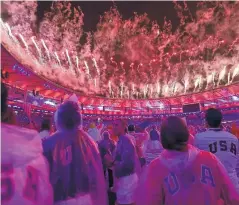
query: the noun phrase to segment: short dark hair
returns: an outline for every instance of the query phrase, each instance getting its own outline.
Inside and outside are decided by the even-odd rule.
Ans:
[[[80,125],[82,120],[78,104],[74,102],[70,101],[67,101],[60,105],[57,111],[57,121],[58,125],[66,129],[70,129],[69,130],[76,128]]]
[[[49,119],[43,119],[42,123],[41,124],[41,131],[46,130],[50,131],[48,130],[50,130],[50,125],[51,123]]]
[[[186,147],[189,137],[189,132],[186,125],[181,118],[174,116],[170,116],[162,123],[161,130],[161,142],[164,149],[174,150],[178,150],[179,151]]]
[[[1,114],[4,114],[7,110],[8,106],[7,105],[8,91],[8,90],[5,84],[1,82]]]
[[[105,140],[110,138],[110,135],[108,131],[104,131],[103,133],[103,137]]]
[[[134,132],[135,130],[135,126],[131,124],[131,125],[128,126],[128,131],[130,132]]]
[[[206,112],[206,121],[209,126],[213,128],[218,128],[221,124],[222,118],[222,114],[220,110],[213,108],[209,108]]]
[[[156,129],[152,129],[149,133],[150,137],[150,140],[155,141],[155,140],[159,141],[160,140],[160,136],[157,130]]]

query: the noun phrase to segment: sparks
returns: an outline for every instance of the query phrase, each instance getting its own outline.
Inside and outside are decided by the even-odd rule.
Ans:
[[[28,46],[24,38],[21,34],[18,34],[25,47],[27,51],[28,53],[29,51]]]
[[[160,83],[158,81],[157,86],[157,92],[159,95],[160,91]]]
[[[239,73],[239,63],[235,68],[232,75],[232,79],[234,79]]]
[[[84,61],[85,66],[87,74],[90,75],[89,67],[86,61]]]
[[[218,86],[221,80],[223,80],[224,76],[225,78],[226,70],[226,66],[224,66],[219,75]]]
[[[42,44],[45,50],[49,61],[51,60],[50,55],[50,53],[43,39],[41,39]]]
[[[188,77],[185,81],[184,86],[184,93],[186,93],[188,85],[189,85],[189,81]]]
[[[109,91],[110,95],[112,93],[111,82],[111,81],[108,82]]]
[[[40,61],[42,57],[40,48],[38,46],[34,38],[34,37],[35,36],[31,37],[31,39],[39,55],[39,59]]]
[[[95,58],[91,59],[93,60],[94,64],[95,67],[98,75],[100,75],[100,72],[96,61]]]
[[[70,68],[72,69],[72,65],[71,58],[70,58],[68,50],[66,48],[66,54]]]
[[[3,28],[6,29],[6,27],[3,21],[2,22],[2,18],[0,18],[0,23]]]
[[[76,57],[76,64],[78,70],[79,68],[79,59],[77,55]]]
[[[180,22],[185,24],[183,30],[180,26],[173,33],[171,21],[165,20],[162,28],[146,16],[137,14],[132,19],[123,19],[119,11],[115,8],[105,12],[96,30],[87,35],[86,43],[81,44],[80,40],[84,34],[83,25],[83,13],[73,14],[67,2],[56,2],[51,10],[45,15],[37,33],[32,26],[35,22],[34,17],[36,9],[36,2],[26,3],[20,7],[17,3],[4,1],[4,10],[10,14],[5,23],[0,17],[2,43],[10,53],[14,54],[15,58],[32,67],[33,71],[41,71],[42,75],[51,80],[57,80],[63,86],[80,91],[86,95],[99,94],[108,95],[108,90],[111,96],[115,92],[114,96],[126,98],[129,90],[130,97],[144,98],[173,96],[196,91],[202,91],[233,83],[237,81],[239,72],[238,57],[239,49],[238,24],[239,16],[236,14],[239,3],[235,1],[231,4],[221,2],[216,5],[212,4],[212,8],[200,6],[194,20],[188,24],[183,13],[180,17]],[[86,71],[81,75],[76,75],[72,72],[68,72],[69,76],[68,80],[59,76],[56,69],[51,76],[49,74],[57,65],[61,66],[59,72],[71,70],[76,72],[82,68]],[[219,4],[226,16],[223,22],[219,22],[216,9]],[[205,26],[209,20],[216,30],[209,35],[205,35]],[[21,15],[16,15],[17,8],[21,8]],[[137,26],[139,22],[148,22],[141,27]],[[107,85],[97,90],[98,84]],[[228,27],[232,32],[236,35],[231,37]],[[152,30],[147,29],[152,23]],[[184,29],[188,34],[183,36]],[[216,15],[211,15],[212,9]],[[38,62],[37,66],[31,62]],[[142,46],[137,46],[139,41]],[[230,72],[226,70],[232,67]],[[59,33],[60,29],[64,33]],[[78,80],[82,84],[77,84]],[[175,7],[176,11],[180,8]],[[122,89],[121,82],[124,85]]]
[[[61,62],[57,54],[57,52],[54,52],[56,59],[58,62],[59,66],[61,66]]]

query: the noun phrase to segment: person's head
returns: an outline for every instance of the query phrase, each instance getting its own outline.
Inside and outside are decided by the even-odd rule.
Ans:
[[[156,125],[153,125],[152,128],[154,130],[156,130]]]
[[[41,124],[41,131],[45,130],[50,131],[51,127],[51,123],[49,119],[44,119]]]
[[[122,120],[116,120],[114,123],[113,127],[113,131],[115,135],[119,137],[120,136],[126,133],[127,128],[127,124],[126,121]]]
[[[105,140],[109,140],[110,139],[110,135],[108,131],[104,131],[106,132],[103,132],[103,139]]]
[[[131,132],[135,132],[135,126],[131,124],[131,125],[128,126],[128,131]]]
[[[164,149],[181,151],[182,150],[185,148],[186,148],[189,137],[189,133],[186,125],[181,118],[174,116],[170,116],[172,117],[168,117],[162,124],[161,129],[161,142]]]
[[[95,123],[93,122],[92,122],[89,127],[92,129],[96,127]]]
[[[150,140],[155,141],[159,140],[157,141],[159,141],[160,137],[158,132],[154,129],[152,130],[151,130],[149,134],[150,136]]]
[[[7,113],[6,112],[8,107],[7,104],[8,92],[7,88],[4,83],[1,83],[1,114]]]
[[[222,113],[217,109],[213,108],[209,108],[206,112],[206,119],[207,125],[211,128],[219,128],[221,124],[222,118]]]
[[[70,130],[77,129],[78,127],[81,123],[81,115],[79,111],[80,111],[77,103],[71,101],[67,101],[62,104],[61,104],[56,112],[55,117],[55,122],[57,129],[63,129]]]

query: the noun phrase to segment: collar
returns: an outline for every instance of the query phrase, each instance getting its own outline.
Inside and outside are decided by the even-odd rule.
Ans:
[[[208,128],[208,130],[217,132],[218,131],[222,131],[224,129],[220,128]]]

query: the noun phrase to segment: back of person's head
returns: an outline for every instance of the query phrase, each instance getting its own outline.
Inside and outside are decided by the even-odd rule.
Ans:
[[[116,121],[115,119],[113,126],[114,124],[113,129],[114,135],[119,137],[120,136],[128,132],[128,125],[126,120],[121,119],[117,119]]]
[[[181,118],[175,116],[171,116],[165,120],[162,124],[161,129],[161,142],[164,149],[175,150],[180,151],[184,149],[187,145],[187,144],[189,137],[189,133],[186,125]]]
[[[109,140],[110,139],[110,135],[108,131],[104,131],[103,134],[103,139],[105,140]]]
[[[150,140],[155,141],[157,140],[158,142],[160,140],[160,136],[157,130],[155,129],[154,129],[149,132],[150,138]]]
[[[131,124],[131,125],[128,126],[128,131],[130,132],[134,132],[135,130],[135,126]]]
[[[93,122],[91,123],[90,124],[90,128],[92,129],[96,127],[95,123]]]
[[[46,130],[48,130],[49,132],[51,125],[50,126],[51,123],[49,119],[43,119],[42,123],[41,124],[41,131]]]
[[[221,124],[222,118],[222,114],[220,110],[213,108],[209,108],[206,112],[206,121],[209,127],[214,128],[219,128]]]
[[[71,101],[67,101],[60,105],[56,113],[56,122],[57,128],[71,130],[78,128],[78,127],[81,123],[81,116],[79,108],[77,103]]]

